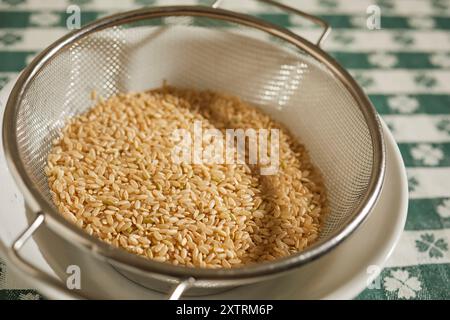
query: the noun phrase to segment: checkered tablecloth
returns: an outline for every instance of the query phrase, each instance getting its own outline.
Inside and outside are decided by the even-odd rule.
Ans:
[[[450,234],[450,1],[444,0],[284,0],[283,2],[327,20],[334,29],[324,48],[351,72],[367,93],[375,106],[392,131],[402,153],[407,169],[410,192],[409,211],[405,230],[393,255],[372,288],[364,290],[356,299],[450,299],[450,254],[449,250]],[[0,89],[32,60],[35,54],[67,32],[68,5],[77,5],[81,10],[81,24],[111,13],[146,6],[173,4],[192,4],[209,5],[212,1],[205,0],[189,1],[143,0],[0,0]],[[271,7],[251,0],[223,0],[224,8],[249,13],[284,26],[312,38],[319,31],[301,19],[275,10]],[[41,295],[32,288],[27,290],[11,287],[12,281],[5,281],[11,274],[0,259],[0,299],[41,299]],[[378,8],[381,14],[381,29],[368,28],[367,22]]]

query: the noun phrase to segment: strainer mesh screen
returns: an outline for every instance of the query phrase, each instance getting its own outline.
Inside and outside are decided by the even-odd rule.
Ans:
[[[67,118],[84,111],[91,106],[90,93],[93,89],[105,97],[120,91],[137,91],[160,86],[164,79],[176,86],[220,91],[239,96],[245,100],[259,106],[288,127],[307,147],[314,163],[320,168],[325,180],[331,210],[321,234],[322,240],[326,240],[331,233],[348,222],[367,190],[373,164],[373,146],[369,130],[364,117],[349,90],[318,62],[303,52],[284,41],[270,36],[264,32],[207,18],[172,17],[164,19],[149,19],[135,24],[112,27],[89,35],[61,50],[39,72],[26,90],[17,114],[17,136],[20,156],[26,168],[26,173],[32,180],[43,197],[51,204],[46,178],[43,170],[52,141]]]

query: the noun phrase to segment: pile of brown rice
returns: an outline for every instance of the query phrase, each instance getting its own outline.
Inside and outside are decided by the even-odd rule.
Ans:
[[[322,219],[326,212],[326,200],[325,191],[319,175],[312,165],[305,149],[289,132],[262,112],[237,98],[208,91],[181,90],[169,87],[140,93],[120,94],[105,101],[98,99],[95,106],[86,113],[70,120],[49,153],[46,171],[53,200],[60,213],[88,233],[110,244],[151,259],[192,267],[227,268],[284,257],[302,250],[316,240]],[[253,166],[242,164],[174,164],[170,156],[174,145],[172,132],[181,128],[190,129],[194,120],[201,120],[206,128],[226,129],[231,128],[280,128],[280,169],[276,175],[264,176]]]

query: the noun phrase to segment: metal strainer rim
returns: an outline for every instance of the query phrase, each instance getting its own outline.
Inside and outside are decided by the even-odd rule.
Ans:
[[[260,277],[289,270],[319,257],[331,250],[345,239],[365,220],[375,204],[383,184],[385,168],[385,147],[380,123],[375,109],[365,94],[348,72],[326,53],[318,47],[287,29],[248,15],[222,9],[197,6],[167,6],[140,9],[112,15],[98,20],[57,40],[34,59],[30,65],[23,71],[14,86],[6,105],[3,126],[3,140],[6,159],[12,174],[23,194],[26,203],[33,210],[44,215],[46,224],[61,236],[96,255],[131,270],[180,278],[191,276],[198,280],[221,280]],[[371,135],[373,146],[373,164],[369,186],[360,204],[353,212],[349,223],[332,233],[328,240],[314,245],[299,253],[275,261],[234,269],[215,269],[187,268],[141,258],[120,248],[116,248],[93,237],[65,219],[42,197],[26,173],[25,167],[19,155],[16,133],[16,115],[26,89],[37,74],[58,52],[74,42],[90,34],[107,28],[148,18],[160,18],[170,16],[196,16],[228,21],[263,31],[290,43],[322,63],[345,86],[357,103],[364,117]]]

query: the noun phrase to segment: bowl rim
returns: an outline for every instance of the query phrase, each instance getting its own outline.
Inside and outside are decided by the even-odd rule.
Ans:
[[[378,116],[375,109],[366,95],[349,73],[322,49],[285,28],[249,15],[223,9],[200,6],[166,6],[139,9],[111,15],[95,21],[62,37],[42,51],[20,75],[11,92],[6,105],[3,123],[3,141],[6,160],[12,175],[23,194],[25,201],[33,211],[44,214],[46,224],[55,232],[82,248],[107,261],[132,271],[147,274],[162,275],[179,279],[191,277],[197,280],[232,280],[267,276],[294,268],[318,258],[331,250],[345,239],[367,218],[380,194],[383,183],[386,163],[384,138]],[[18,108],[29,85],[38,73],[59,51],[64,49],[73,42],[95,32],[111,27],[145,19],[163,18],[171,16],[182,16],[203,17],[231,22],[260,30],[290,43],[322,63],[344,86],[356,101],[367,123],[371,135],[373,147],[373,165],[368,189],[357,208],[353,212],[349,223],[332,233],[329,239],[321,243],[313,244],[304,251],[273,261],[238,268],[224,269],[190,268],[142,258],[121,248],[117,248],[91,236],[64,218],[41,196],[26,173],[25,167],[20,157],[16,134],[17,130],[16,118]]]

